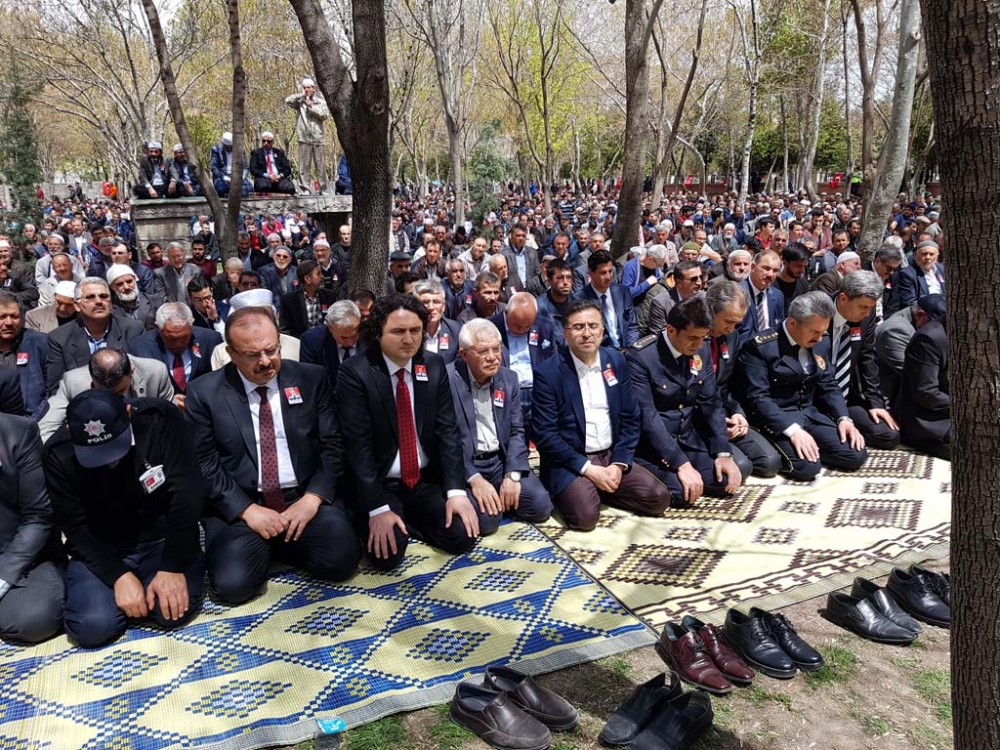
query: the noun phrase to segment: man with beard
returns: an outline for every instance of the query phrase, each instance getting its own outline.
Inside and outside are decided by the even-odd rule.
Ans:
[[[107,279],[113,293],[113,309],[120,311],[123,316],[139,322],[147,330],[155,329],[155,321],[156,311],[163,302],[162,298],[154,296],[150,297],[138,290],[136,275],[129,265],[112,265],[107,274]]]
[[[201,195],[201,188],[196,176],[196,168],[188,161],[185,150],[180,143],[174,145],[173,151],[174,155],[169,167],[169,181],[167,191],[167,197],[192,197]]]
[[[216,261],[207,257],[207,247],[205,242],[198,235],[191,240],[191,255],[190,264],[199,268],[206,279],[211,279],[218,273],[218,265]]]
[[[741,282],[749,275],[752,261],[752,255],[749,251],[741,249],[735,249],[729,255],[725,263],[713,265],[709,272],[710,278],[707,283],[707,287],[722,280]]]
[[[157,141],[150,141],[147,146],[146,155],[141,158],[139,164],[138,180],[133,189],[134,197],[141,199],[154,199],[167,197],[167,192],[169,180],[169,169],[162,156],[162,144]]]
[[[158,243],[153,242],[146,245],[146,260],[142,261],[142,265],[154,272],[158,269],[165,267],[167,265],[164,259],[162,246]]]
[[[806,278],[806,272],[812,253],[807,247],[799,243],[794,242],[786,245],[781,254],[783,265],[775,280],[774,285],[783,294],[786,310],[795,298],[809,291],[809,284]]]

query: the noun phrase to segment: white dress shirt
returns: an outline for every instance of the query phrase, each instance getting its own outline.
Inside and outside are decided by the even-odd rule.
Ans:
[[[276,377],[266,384],[268,390],[267,406],[271,409],[277,452],[280,486],[284,489],[298,486],[289,449],[288,441],[284,426],[280,399],[281,395]],[[238,373],[247,394],[256,443],[258,475],[258,488],[262,487],[260,439],[260,424],[259,420],[261,404],[261,399],[255,391],[260,385],[248,381],[242,374]]]
[[[929,294],[940,294],[942,290],[940,280],[938,279],[936,266],[932,266],[931,270],[927,272],[924,272]]]
[[[610,416],[604,379],[599,358],[592,367],[584,363],[571,353],[571,357],[579,380],[586,421],[585,452],[589,454],[609,450],[613,443]],[[590,467],[588,461],[583,471]]]

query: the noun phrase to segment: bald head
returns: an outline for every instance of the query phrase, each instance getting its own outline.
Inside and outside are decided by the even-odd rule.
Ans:
[[[524,335],[530,330],[535,321],[537,314],[537,305],[534,297],[526,292],[518,292],[511,297],[504,312],[507,328],[513,335]]]

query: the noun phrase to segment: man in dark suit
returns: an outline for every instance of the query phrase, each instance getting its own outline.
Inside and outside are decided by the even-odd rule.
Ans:
[[[298,287],[283,296],[280,307],[280,332],[300,338],[309,329],[321,325],[330,306],[338,300],[339,289],[324,288],[324,276],[316,260],[307,260],[300,263],[295,272],[299,283]]]
[[[4,290],[0,290],[0,368],[9,378],[10,385],[4,390],[10,395],[3,399],[4,405],[0,411],[38,419],[46,409],[46,378],[49,347],[46,334],[24,329],[24,310],[18,299]]]
[[[943,294],[926,295],[913,305],[889,316],[876,330],[876,353],[879,363],[879,374],[882,392],[886,403],[890,405],[890,409],[894,409],[899,390],[906,349],[915,332],[932,320],[944,321],[946,314],[946,301]]]
[[[600,345],[622,351],[639,339],[638,328],[631,297],[626,288],[613,282],[615,270],[614,261],[606,251],[602,250],[591,254],[587,262],[589,283],[576,295],[579,299],[595,301],[602,310],[604,325],[604,337]]]
[[[465,325],[460,336],[461,358],[448,366],[452,395],[461,435],[468,493],[478,507],[480,532],[484,535],[495,533],[504,514],[535,524],[546,520],[552,512],[552,504],[548,493],[529,467],[527,443],[518,399],[519,381],[515,372],[501,365],[502,346],[499,332],[492,322],[477,318]]]
[[[227,349],[233,361],[192,384],[188,394],[186,417],[203,474],[210,488],[204,519],[208,573],[217,595],[226,602],[241,603],[255,596],[265,586],[271,556],[305,569],[310,575],[327,580],[344,580],[354,573],[362,551],[337,489],[343,473],[343,444],[325,372],[320,367],[282,360],[278,328],[270,309],[249,306],[232,313],[227,322]]]
[[[641,417],[625,358],[621,353],[600,345],[604,332],[603,315],[598,303],[588,299],[576,299],[568,303],[564,312],[564,336],[568,347],[541,365],[535,373],[533,396],[533,433],[541,459],[541,479],[570,529],[589,531],[596,526],[602,501],[644,515],[660,515],[670,504],[670,490],[643,467],[632,463],[640,435]]]
[[[188,304],[187,285],[193,278],[204,275],[197,266],[186,262],[186,251],[181,243],[171,242],[167,248],[167,265],[156,270],[156,294],[165,301]]]
[[[948,373],[948,347],[946,321],[943,316],[940,320],[933,320],[920,327],[907,345],[898,398],[894,412],[898,418],[901,437],[904,444],[918,451],[949,460],[951,459],[950,396]]]
[[[428,318],[424,336],[424,351],[439,354],[448,365],[457,358],[459,347],[459,332],[462,326],[455,321],[445,317],[446,296],[443,284],[436,279],[422,279],[414,285],[413,294],[427,310]]]
[[[501,279],[491,271],[484,271],[477,278],[474,286],[472,303],[463,309],[456,319],[458,323],[462,324],[476,318],[489,318],[504,309],[506,303],[500,302],[501,290]]]
[[[744,466],[738,466],[734,459],[734,452],[728,441],[726,417],[712,365],[712,351],[706,340],[712,329],[712,312],[704,298],[694,297],[672,307],[664,331],[644,337],[630,348],[627,357],[635,395],[641,412],[642,432],[636,454],[636,462],[645,467],[670,489],[673,503],[682,507],[693,505],[703,494],[719,497],[734,492],[753,468],[743,456]]]
[[[128,352],[137,356],[161,361],[167,367],[175,390],[174,403],[183,410],[185,406],[185,395],[192,381],[211,372],[212,353],[222,342],[222,337],[219,333],[193,325],[193,316],[189,307],[180,303],[167,303],[158,310],[156,321],[157,328],[129,342]]]
[[[757,254],[752,262],[750,275],[741,283],[750,298],[750,304],[745,317],[739,328],[740,346],[745,345],[750,338],[768,330],[776,330],[786,314],[783,293],[773,285],[781,268],[781,257],[774,251],[762,251]]]
[[[875,319],[876,325],[880,325],[891,314],[894,291],[893,286],[893,278],[903,263],[903,255],[901,249],[895,243],[891,243],[889,239],[901,242],[899,237],[891,237],[878,249],[870,262],[862,262],[862,269],[874,271],[883,282],[884,287],[883,294],[876,307]]]
[[[25,407],[20,385],[18,374],[13,367],[0,367],[0,413],[16,416],[25,416]]]
[[[888,411],[881,392],[876,353],[876,332],[875,309],[884,289],[883,282],[875,272],[859,270],[845,276],[840,285],[839,292],[833,295],[836,311],[829,330],[832,349],[832,366],[837,384],[847,402],[850,416],[865,439],[866,446],[889,450],[899,444],[898,426]]]
[[[843,395],[836,383],[830,358],[830,342],[827,332],[835,313],[835,306],[828,296],[820,292],[810,292],[793,300],[786,319],[777,328],[754,336],[740,351],[739,363],[742,376],[737,381],[737,395],[751,424],[772,441],[785,460],[781,471],[796,481],[812,481],[819,473],[822,465],[849,471],[858,470],[867,458],[863,437],[853,424]]]
[[[366,545],[369,560],[379,569],[390,570],[403,561],[411,525],[427,543],[455,555],[471,550],[479,534],[477,513],[466,496],[462,446],[444,360],[439,356],[422,350],[427,311],[415,298],[396,294],[376,300],[369,319],[372,341],[364,356],[350,358],[342,365],[338,378],[337,403],[347,448],[347,458],[357,484],[356,520]]]
[[[742,471],[745,465],[744,458],[749,462],[755,475],[767,478],[775,476],[781,467],[781,458],[774,446],[749,424],[745,412],[734,395],[731,381],[736,371],[740,347],[739,336],[737,328],[744,318],[749,304],[749,299],[742,285],[735,281],[721,278],[708,288],[705,298],[713,314],[712,330],[708,339],[712,366],[726,415],[727,436],[731,446],[734,459]]]
[[[55,635],[62,626],[65,591],[61,564],[63,560],[58,537],[54,532],[53,513],[42,469],[42,445],[36,423],[25,418],[0,413],[0,638],[25,643],[41,642]]]
[[[511,288],[520,291],[524,290],[527,283],[538,275],[540,268],[538,253],[534,250],[526,246],[527,230],[523,224],[517,223],[511,229],[508,238],[508,243],[501,251],[501,255],[507,260],[508,275]]]
[[[326,369],[331,392],[335,394],[340,365],[349,358],[362,352],[365,346],[359,340],[361,321],[361,314],[356,304],[349,300],[341,300],[332,304],[327,312],[324,326],[318,326],[307,331],[301,338],[300,362],[322,366]]]
[[[162,154],[162,143],[155,141],[150,141],[147,145],[146,154],[140,158],[137,181],[133,189],[134,197],[142,199],[166,198],[169,179],[169,167]]]
[[[77,285],[75,304],[77,315],[77,321],[61,326],[48,335],[49,349],[46,372],[46,390],[48,394],[54,393],[64,372],[88,364],[92,354],[99,349],[110,347],[127,350],[129,341],[143,334],[144,329],[141,323],[112,313],[111,290],[106,280],[95,277],[87,277]]]
[[[913,264],[901,269],[895,274],[893,304],[887,314],[911,305],[927,294],[945,294],[945,266],[938,261],[939,251],[937,244],[928,239],[919,243],[914,252]]]
[[[194,326],[214,331],[220,334],[224,333],[226,320],[228,316],[230,307],[228,298],[216,300],[211,282],[203,277],[196,277],[187,283],[188,297],[190,306],[194,319]]]
[[[249,166],[249,172],[253,180],[253,191],[260,193],[279,193],[291,195],[295,195],[295,187],[291,180],[292,171],[284,150],[274,147],[274,134],[266,130],[261,136],[261,147],[253,150],[250,155]]]

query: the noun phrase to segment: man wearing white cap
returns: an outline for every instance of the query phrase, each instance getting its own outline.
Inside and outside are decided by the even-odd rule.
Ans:
[[[169,182],[167,190],[168,197],[192,197],[201,195],[201,188],[197,178],[197,171],[195,166],[188,161],[185,149],[182,144],[178,143],[173,146],[173,158],[169,167]]]
[[[105,275],[112,292],[112,307],[123,315],[141,323],[147,331],[156,327],[155,319],[157,310],[163,302],[161,297],[155,296],[151,298],[139,291],[137,284],[137,275],[129,265],[121,264],[113,264]]]
[[[42,333],[48,333],[55,330],[59,327],[75,320],[77,316],[75,304],[75,292],[77,281],[60,281],[55,284],[52,303],[27,312],[25,316],[25,324],[28,329]]]
[[[834,294],[839,290],[842,281],[848,274],[861,269],[860,255],[852,251],[845,251],[838,256],[836,264],[833,270],[825,272],[815,279],[811,287],[811,291],[821,291],[827,294]]]
[[[277,326],[277,317],[273,302],[273,293],[268,289],[251,289],[234,295],[230,300],[230,315],[240,309],[247,307],[268,307],[274,315]],[[281,347],[281,360],[300,361],[300,342],[297,338],[284,334],[279,335]],[[226,346],[217,346],[213,353],[211,360],[212,370],[220,369],[230,362],[231,358]]]
[[[292,170],[284,151],[274,146],[274,133],[266,131],[261,134],[261,147],[253,150],[250,157],[249,172],[253,179],[253,188],[256,193],[278,193],[295,195],[295,187],[291,180]]]
[[[136,198],[145,199],[145,198],[154,199],[166,197],[169,180],[169,168],[163,157],[162,144],[158,141],[150,141],[147,146],[146,154],[140,159],[137,183],[133,186],[133,192]]]
[[[302,92],[291,95],[285,99],[285,104],[297,112],[296,123],[296,133],[298,144],[298,164],[300,188],[306,192],[311,192],[312,181],[311,174],[314,169],[319,192],[326,188],[324,127],[325,120],[329,118],[329,110],[325,101],[317,91],[315,83],[311,78],[304,78],[302,82]]]
[[[230,194],[232,170],[234,160],[233,145],[233,134],[227,131],[222,134],[221,141],[211,148],[210,164],[214,187],[217,193],[224,198]],[[242,188],[243,198],[248,195],[252,188],[250,181],[246,177],[248,170],[246,162],[243,167]]]

